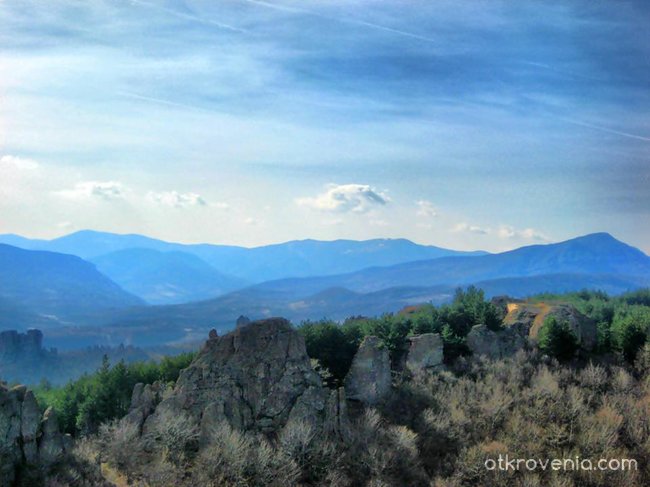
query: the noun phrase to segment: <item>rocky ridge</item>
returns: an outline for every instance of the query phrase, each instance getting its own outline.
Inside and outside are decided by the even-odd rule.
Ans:
[[[64,457],[65,452],[71,448],[71,437],[60,433],[55,412],[50,407],[42,415],[33,393],[24,386],[16,386],[11,389],[0,383],[0,485],[10,485],[18,479],[25,470],[34,469],[46,472]]]

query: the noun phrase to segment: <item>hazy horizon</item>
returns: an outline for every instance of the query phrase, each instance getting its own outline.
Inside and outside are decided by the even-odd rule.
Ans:
[[[324,239],[304,238],[265,243],[257,245],[246,245],[226,244],[216,241],[184,241],[181,239],[165,239],[146,234],[138,233],[124,233],[117,231],[111,232],[92,229],[80,229],[50,238],[42,238],[13,233],[0,233],[0,236],[12,236],[34,240],[39,240],[50,241],[86,232],[93,233],[104,233],[122,236],[136,236],[149,238],[173,244],[190,245],[229,245],[246,248],[255,248],[267,246],[287,244],[293,242],[309,241],[326,242],[344,241],[359,242],[378,240],[405,240],[418,245],[445,248],[433,243],[424,243],[402,237],[376,237],[365,239],[354,239],[340,238]],[[605,234],[609,235],[615,239],[636,248],[637,247],[616,237],[617,236],[605,231],[601,231],[582,235],[571,236],[564,240],[539,242],[535,243],[528,243],[509,249],[503,250],[503,252],[514,250],[531,245],[545,245],[559,243],[597,234]],[[486,251],[479,248],[469,249],[460,249],[448,248],[448,250],[461,250],[471,252],[475,252]],[[647,254],[642,248],[640,250]]]
[[[589,2],[449,2],[343,1],[321,2],[236,0],[221,2],[171,0],[25,2],[0,1],[0,23],[0,232],[35,238],[52,238],[88,228],[117,233],[135,233],[175,242],[200,242],[252,246],[310,238],[318,240],[396,238],[453,249],[501,251],[537,243],[556,242],[603,230],[650,254],[650,116],[650,45],[647,40],[650,5],[639,0],[600,4]]]

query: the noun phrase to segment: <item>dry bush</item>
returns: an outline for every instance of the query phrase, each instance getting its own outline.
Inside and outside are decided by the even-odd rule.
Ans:
[[[417,375],[408,380],[399,380],[392,396],[378,409],[351,410],[351,430],[345,440],[324,435],[319,428],[301,421],[291,421],[273,437],[235,430],[225,423],[218,424],[206,435],[207,443],[194,457],[191,453],[197,427],[183,415],[160,417],[158,430],[151,432],[154,447],[141,467],[131,465],[114,450],[132,451],[137,442],[130,430],[112,425],[101,430],[110,432],[106,456],[112,462],[140,472],[139,476],[150,486],[273,486],[288,485],[350,487],[361,486],[419,486],[456,487],[474,485],[501,487],[574,486],[605,487],[639,487],[650,484],[650,376],[646,373],[609,365],[588,364],[582,368],[560,364],[529,352],[521,352],[507,360],[463,359],[461,375],[450,371]],[[488,471],[485,467],[486,457],[496,458],[500,452],[518,458],[633,458],[639,461],[639,472],[535,471],[506,472]]]
[[[102,457],[113,466],[123,471],[133,470],[134,462],[141,448],[138,425],[128,421],[122,420],[116,420],[100,425],[98,436],[102,451]]]
[[[249,432],[242,432],[234,429],[224,422],[214,426],[208,434],[208,445],[204,447],[196,460],[193,470],[193,479],[197,485],[218,487],[253,486],[276,486],[295,485],[300,475],[300,469],[290,456],[286,455],[280,448],[276,448],[262,435]]]
[[[199,436],[199,431],[197,423],[187,414],[183,412],[173,412],[169,410],[163,410],[157,417],[153,427],[148,433],[146,439],[154,444],[154,448],[158,449],[162,452],[163,458],[169,460],[173,465],[180,466],[187,462],[196,446]]]

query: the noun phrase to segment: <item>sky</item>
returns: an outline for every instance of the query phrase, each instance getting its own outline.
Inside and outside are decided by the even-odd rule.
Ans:
[[[103,0],[0,0],[0,232],[48,239],[83,229],[142,234],[177,242],[205,242],[254,246],[296,239],[401,238],[450,248],[500,251],[525,245],[558,241],[604,230],[650,254],[650,3],[644,0],[607,2],[580,1],[336,0]]]

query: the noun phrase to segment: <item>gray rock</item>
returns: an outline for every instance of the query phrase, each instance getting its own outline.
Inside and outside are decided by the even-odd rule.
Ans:
[[[137,425],[140,432],[145,421],[154,411],[157,405],[162,401],[164,394],[167,389],[166,385],[156,380],[154,383],[145,385],[141,383],[136,384],[132,393],[132,397],[129,412],[124,420]]]
[[[527,329],[525,326],[515,325],[496,331],[491,330],[484,325],[475,325],[467,336],[466,341],[468,347],[475,356],[485,356],[492,359],[504,358],[513,355],[519,350],[525,348],[527,343]]]
[[[50,406],[44,413],[41,425],[42,435],[38,448],[39,458],[41,465],[46,467],[57,463],[63,456],[65,452],[63,436],[59,431],[57,418],[54,410]]]
[[[366,336],[354,357],[350,370],[345,379],[345,385],[346,395],[348,399],[361,402],[368,405],[373,405],[380,401],[391,389],[391,373],[389,353],[379,338],[375,336]]]
[[[443,342],[440,334],[428,333],[408,338],[408,347],[405,365],[407,370],[414,374],[439,369],[443,366]]]
[[[144,434],[164,425],[157,423],[168,414],[186,414],[199,426],[204,439],[213,426],[224,421],[238,429],[252,429],[264,432],[279,431],[291,417],[312,423],[323,421],[327,393],[322,387],[320,378],[311,366],[302,337],[294,330],[288,321],[278,318],[272,318],[251,323],[228,334],[207,342],[189,367],[181,372],[173,391],[155,408],[155,412],[146,419],[143,430]]]
[[[247,316],[241,315],[240,315],[236,321],[236,328],[240,328],[247,325],[251,323],[251,321]]]
[[[348,439],[351,433],[351,428],[348,413],[345,389],[342,387],[335,390],[331,390],[328,399],[327,397],[324,426],[324,432],[327,434],[345,441]]]
[[[14,388],[10,390],[4,386],[0,386],[0,485],[10,485],[14,480],[17,469],[22,462],[21,437],[21,416],[22,400],[24,396],[24,390]]]
[[[528,337],[532,343],[536,343],[538,334],[546,319],[551,316],[555,316],[559,320],[568,322],[581,347],[587,350],[591,350],[596,346],[597,340],[597,329],[595,321],[578,311],[574,306],[567,304],[556,304],[540,302],[531,303],[525,302],[508,303],[509,311],[505,318],[504,323],[507,325],[515,325],[528,329]]]
[[[37,441],[40,435],[41,412],[32,391],[26,391],[24,397],[22,404],[21,419],[21,433],[23,444],[23,450],[26,462],[34,465],[38,460],[38,448]]]
[[[61,458],[65,452],[63,437],[59,431],[56,418],[50,408],[41,418],[40,410],[33,393],[24,386],[19,386],[9,389],[4,385],[0,383],[0,485],[12,485],[15,479],[17,471],[28,464],[47,471],[50,466]]]

